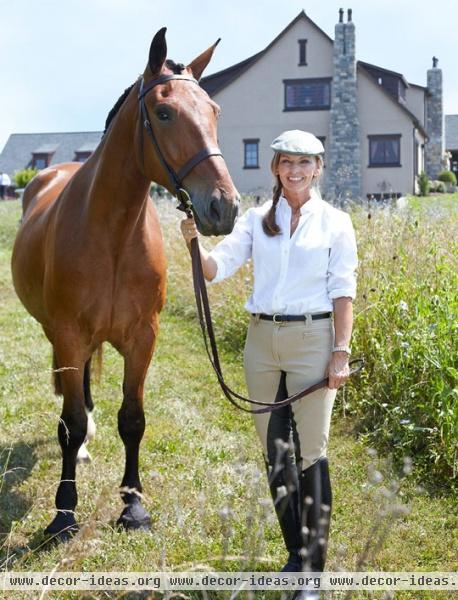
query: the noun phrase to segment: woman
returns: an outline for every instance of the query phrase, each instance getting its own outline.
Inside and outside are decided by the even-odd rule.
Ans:
[[[315,136],[302,130],[285,131],[270,145],[275,153],[270,167],[276,180],[272,200],[259,207],[251,208],[238,220],[232,232],[210,252],[201,249],[204,275],[208,281],[217,282],[231,275],[249,258],[253,258],[254,288],[246,306],[251,316],[246,342],[244,366],[249,396],[254,399],[271,402],[278,401],[310,386],[328,375],[329,387],[315,392],[291,405],[266,414],[254,415],[256,429],[261,441],[274,503],[289,557],[282,571],[324,571],[332,499],[326,452],[332,408],[337,389],[348,379],[352,314],[352,303],[356,290],[355,270],[357,266],[356,242],[350,216],[322,200],[317,185],[323,169],[323,145]],[[181,230],[188,247],[197,230],[191,218],[181,223]],[[318,598],[310,592],[300,592],[299,598]]]

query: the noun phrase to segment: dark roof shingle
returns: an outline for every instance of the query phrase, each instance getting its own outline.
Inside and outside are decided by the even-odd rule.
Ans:
[[[12,176],[16,170],[22,169],[31,165],[33,153],[39,153],[52,154],[50,164],[74,161],[76,151],[81,151],[82,147],[90,151],[96,148],[102,136],[102,131],[98,132],[71,132],[11,134],[0,156],[0,171],[5,172]]]

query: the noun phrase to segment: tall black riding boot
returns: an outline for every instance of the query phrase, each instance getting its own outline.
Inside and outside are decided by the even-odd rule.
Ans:
[[[300,476],[300,496],[302,520],[303,544],[305,551],[304,570],[320,572],[324,571],[326,558],[330,524],[332,501],[332,493],[330,481],[328,460],[324,457],[302,472]]]
[[[301,554],[303,561],[301,570],[309,572],[323,572],[326,558],[331,513],[332,495],[327,458],[322,458],[301,473],[300,478],[300,496],[302,527],[302,544],[303,548]],[[293,600],[319,600],[320,592],[313,590],[301,590],[294,593]]]
[[[286,549],[289,553],[288,561],[281,570],[283,572],[296,572],[302,570],[302,562],[300,556],[300,550],[302,545],[301,532],[301,521],[299,509],[300,503],[299,482],[295,465],[287,462],[282,464],[266,465],[269,481],[269,486],[274,503],[275,509],[282,533]]]

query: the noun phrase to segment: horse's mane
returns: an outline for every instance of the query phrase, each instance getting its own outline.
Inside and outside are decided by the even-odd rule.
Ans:
[[[112,108],[109,112],[106,119],[103,135],[105,134],[110,124],[118,112],[120,108],[126,99],[134,85],[137,83],[138,79],[126,89],[125,89]],[[176,63],[172,60],[168,59],[166,61],[166,66],[175,74],[181,74],[184,69],[185,69],[185,65],[181,63]]]
[[[125,89],[112,108],[109,112],[106,119],[103,135],[105,134],[110,124],[118,112],[134,85],[135,85],[136,81]]]

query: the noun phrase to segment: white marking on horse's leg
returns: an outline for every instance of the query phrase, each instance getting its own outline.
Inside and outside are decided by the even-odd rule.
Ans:
[[[87,430],[85,442],[89,442],[90,441],[95,437],[96,431],[96,425],[92,415],[92,412],[86,411],[87,415]]]
[[[83,443],[80,447],[77,456],[77,462],[78,464],[91,462],[92,459],[90,454],[87,450],[85,443]]]
[[[87,415],[87,431],[85,441],[79,449],[77,456],[77,463],[86,463],[91,462],[92,458],[85,445],[92,440],[95,436],[96,431],[96,427],[95,422],[92,415],[92,412],[86,411]]]

